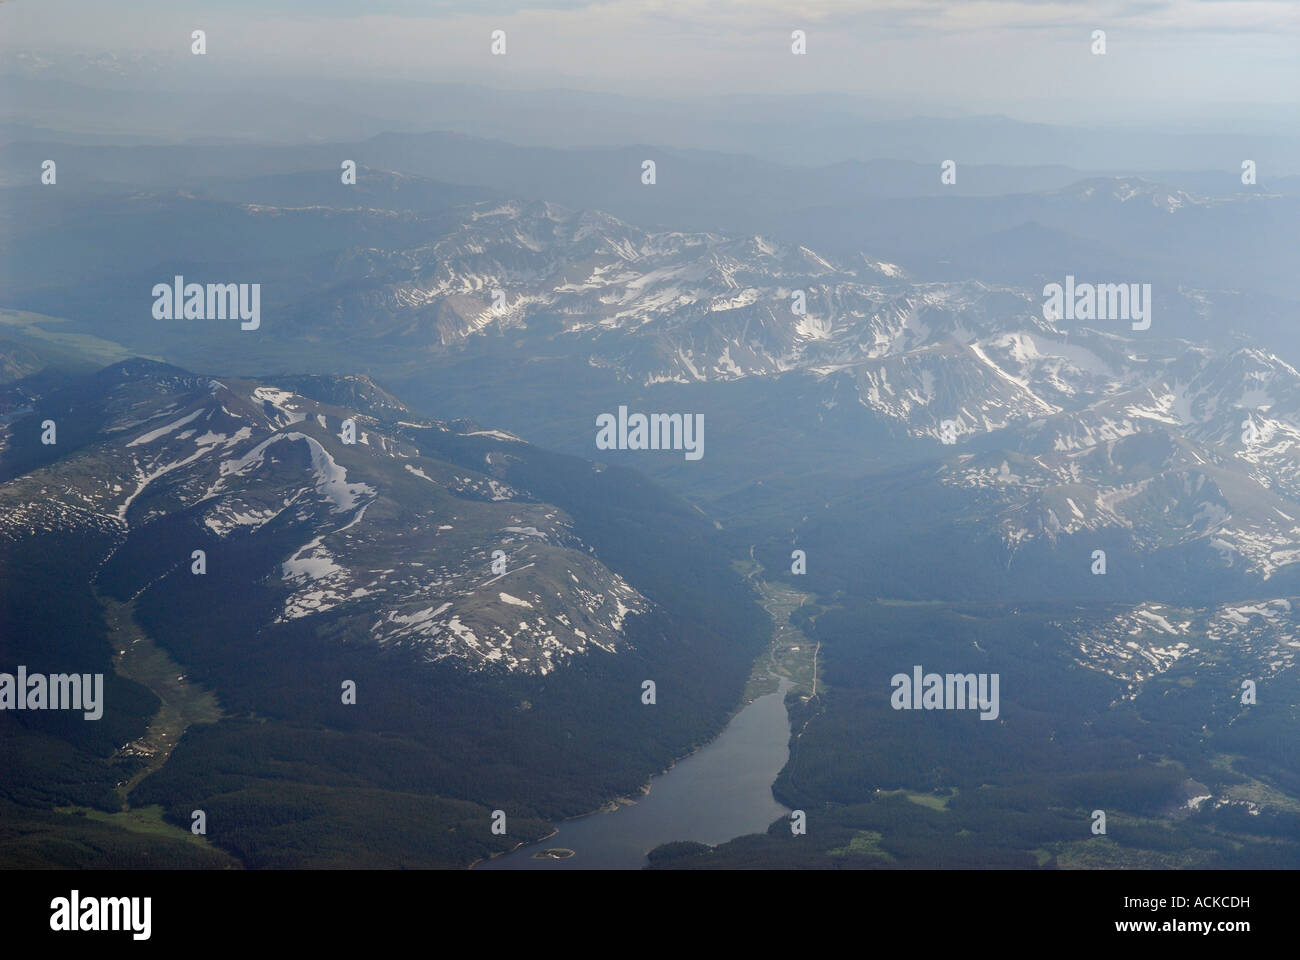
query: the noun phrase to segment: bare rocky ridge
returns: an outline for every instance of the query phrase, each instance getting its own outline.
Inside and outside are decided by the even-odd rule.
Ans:
[[[1152,330],[1044,319],[1040,291],[982,281],[919,282],[896,266],[862,255],[846,261],[761,237],[729,238],[707,233],[647,232],[604,214],[537,202],[480,204],[464,211],[460,226],[429,246],[398,251],[358,250],[348,255],[349,279],[314,302],[311,316],[366,317],[366,337],[443,354],[504,337],[527,354],[576,356],[634,388],[762,381],[778,397],[797,376],[827,416],[851,408],[914,441],[940,441],[949,422],[962,452],[941,467],[940,483],[973,491],[974,504],[1012,552],[1031,539],[1055,540],[1082,531],[1116,530],[1144,551],[1199,542],[1219,553],[1222,563],[1266,580],[1300,557],[1293,544],[1300,532],[1300,373],[1273,353],[1231,340],[1213,343],[1169,335],[1185,326],[1166,319],[1175,301],[1213,315],[1218,308],[1213,293],[1161,288]],[[1143,219],[1176,217],[1215,202],[1139,181],[1090,181],[1047,198],[1058,207],[1136,206]],[[806,314],[790,309],[796,289],[807,295]],[[505,309],[492,310],[495,290],[504,291]],[[1246,419],[1255,425],[1255,439],[1243,440]]]

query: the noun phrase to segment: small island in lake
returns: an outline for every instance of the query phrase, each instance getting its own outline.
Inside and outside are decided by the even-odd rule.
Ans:
[[[532,854],[532,859],[553,859],[558,860],[572,857],[576,854],[572,849],[564,848],[548,848]]]

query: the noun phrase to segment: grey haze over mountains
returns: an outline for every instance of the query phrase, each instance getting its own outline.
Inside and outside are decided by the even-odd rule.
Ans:
[[[0,656],[94,662],[115,684],[99,731],[4,716],[1,853],[23,865],[168,862],[270,866],[467,866],[622,797],[716,734],[769,681],[788,695],[790,758],[772,789],[783,806],[813,811],[815,830],[791,848],[788,823],[716,847],[661,850],[656,866],[1236,866],[1255,857],[1300,864],[1300,770],[1294,753],[1300,616],[1300,304],[1300,148],[1293,103],[1195,109],[1000,114],[967,97],[715,91],[693,97],[534,85],[481,71],[458,83],[240,73],[215,42],[208,58],[24,56],[7,67],[0,135]],[[917,663],[1002,676],[997,722],[890,710],[889,677]],[[705,454],[597,447],[597,419],[624,409],[701,418]],[[259,285],[260,325],[243,330],[237,317],[160,318],[151,291],[174,282]],[[1143,315],[1054,316],[1045,306],[1050,283],[1145,290]],[[152,810],[149,829],[183,831],[197,803],[212,813],[212,841],[134,834],[111,818]],[[1088,813],[1111,809],[1115,833],[1085,850]],[[1243,678],[1261,685],[1260,710],[1237,700]],[[509,810],[508,838],[485,828],[495,810]]]
[[[392,132],[421,133],[442,131],[536,147],[566,149],[649,143],[661,147],[748,155],[781,164],[815,166],[877,158],[905,159],[929,164],[957,156],[970,165],[1055,166],[1118,172],[1231,168],[1248,155],[1280,176],[1300,176],[1295,107],[1227,103],[1191,111],[1177,104],[1137,104],[1108,121],[1096,111],[1036,109],[1031,120],[972,107],[962,98],[910,99],[895,89],[884,95],[758,92],[684,96],[510,83],[437,82],[320,75],[306,77],[253,71],[251,75],[215,64],[197,74],[189,62],[120,59],[112,63],[72,54],[47,58],[18,55],[3,74],[6,96],[0,121],[10,125],[12,139],[44,139],[42,129],[73,143],[95,136],[162,143],[262,143],[347,142]]]
[[[501,425],[559,450],[593,458],[593,416],[632,400],[706,413],[711,454],[689,478],[668,463],[637,461],[640,468],[718,504],[761,479],[774,480],[834,448],[840,475],[939,456],[944,421],[981,454],[949,464],[930,483],[967,490],[1004,554],[1108,530],[1139,554],[1196,548],[1197,563],[1264,580],[1288,569],[1297,436],[1297,344],[1284,321],[1294,300],[1242,290],[1285,292],[1291,251],[1297,248],[1295,198],[1242,193],[1210,198],[1137,178],[1091,178],[1061,189],[996,198],[889,200],[893,222],[842,207],[797,213],[777,236],[651,229],[591,208],[498,197],[465,202],[471,189],[362,167],[356,194],[319,174],[228,180],[200,198],[183,191],[97,198],[68,209],[92,266],[78,283],[59,283],[48,267],[70,224],[28,226],[16,211],[7,301],[38,314],[74,317],[96,302],[95,335],[190,366],[219,355],[226,369],[259,376],[269,368],[369,369],[430,409]],[[195,276],[215,262],[231,275],[262,277],[268,321],[254,348],[213,320],[141,326],[145,291],[160,277]],[[1151,329],[1136,333],[1128,322],[1044,320],[1042,283],[1064,280],[1063,268],[1084,279],[1142,278],[1153,286]],[[1150,498],[1182,503],[1177,534],[1167,513],[1149,516]],[[1258,424],[1262,443],[1247,451],[1237,439],[1245,417]],[[755,445],[776,437],[785,454],[755,456]],[[789,513],[806,513],[804,500],[779,487]],[[114,246],[110,235],[138,232],[143,242]],[[913,239],[903,242],[890,223],[905,224]],[[792,309],[796,290],[806,297],[806,313]],[[893,261],[879,257],[880,248],[907,252]],[[819,236],[819,248],[788,237]],[[15,203],[33,202],[16,187]]]

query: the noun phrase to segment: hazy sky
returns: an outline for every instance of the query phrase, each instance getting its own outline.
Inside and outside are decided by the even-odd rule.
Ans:
[[[39,53],[56,69],[66,54],[131,64],[132,71],[189,57],[190,30],[207,30],[209,70],[462,81],[500,86],[559,87],[647,94],[834,92],[982,110],[993,109],[1060,122],[1141,115],[1140,104],[1189,105],[1295,103],[1300,99],[1300,3],[1275,0],[1187,0],[1077,3],[1048,0],[811,0],[801,3],[754,0],[615,0],[611,2],[443,2],[436,0],[228,0],[207,3],[169,0],[10,0],[0,4],[0,48],[11,66],[17,52]],[[489,55],[491,30],[507,30],[507,56]],[[790,31],[807,30],[808,56],[790,54]],[[1091,31],[1107,31],[1107,55],[1091,55]]]

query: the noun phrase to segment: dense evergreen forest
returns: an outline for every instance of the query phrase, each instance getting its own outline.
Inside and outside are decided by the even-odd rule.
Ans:
[[[1062,644],[1043,642],[1063,608],[977,604],[845,602],[827,610],[802,611],[802,629],[822,643],[825,688],[814,702],[791,696],[791,756],[774,789],[779,800],[807,814],[807,835],[794,836],[787,819],[774,822],[766,834],[741,837],[711,850],[700,845],[665,844],[650,856],[654,868],[787,867],[900,868],[1111,867],[1295,868],[1300,865],[1300,802],[1295,802],[1300,722],[1292,705],[1300,700],[1295,676],[1283,672],[1269,684],[1267,702],[1244,712],[1236,699],[1238,672],[1228,651],[1207,669],[1173,667],[1126,700],[1123,683],[1073,663]],[[976,711],[901,711],[890,708],[890,676],[915,664],[951,671],[1001,674],[999,719],[982,721]],[[1271,799],[1270,808],[1252,811],[1246,803],[1187,805],[1194,793]],[[1092,833],[1094,810],[1106,813],[1105,835]],[[1209,718],[1203,731],[1189,717]]]
[[[96,570],[111,543],[35,540],[9,555],[0,628],[6,661],[101,670],[111,679],[103,722],[13,712],[3,716],[4,800],[23,812],[3,847],[7,861],[109,865],[131,844],[154,850],[162,841],[123,833],[103,842],[71,839],[72,831],[88,829],[85,818],[51,811],[67,804],[117,811],[113,787],[131,773],[113,752],[140,734],[158,704],[151,691],[115,677],[90,580],[108,598],[134,601],[140,627],[183,665],[189,679],[215,692],[226,718],[190,727],[163,767],[137,784],[128,799],[132,810],[161,805],[165,822],[188,831],[193,810],[205,811],[210,848],[181,847],[156,854],[210,864],[219,851],[246,866],[459,866],[549,833],[549,821],[588,812],[613,797],[635,792],[649,777],[718,732],[739,701],[752,661],[766,642],[770,624],[745,582],[731,570],[717,532],[697,511],[625,469],[593,471],[589,462],[519,447],[508,480],[569,511],[580,537],[655,604],[647,613],[627,617],[629,649],[613,655],[599,651],[545,677],[465,671],[424,662],[415,648],[375,649],[358,618],[324,634],[310,618],[273,623],[284,598],[277,566],[302,540],[288,525],[251,537],[215,538],[183,512],[141,526]],[[430,432],[427,455],[481,463],[483,441],[464,437],[436,449]],[[53,818],[61,823],[56,849],[38,850],[23,832]],[[173,560],[197,546],[207,549],[208,575],[196,578]],[[639,702],[642,680],[655,679],[659,702],[651,709]],[[357,705],[341,703],[341,681],[356,682]],[[491,811],[507,814],[507,835],[490,832]],[[68,555],[83,558],[74,578],[66,580]]]

